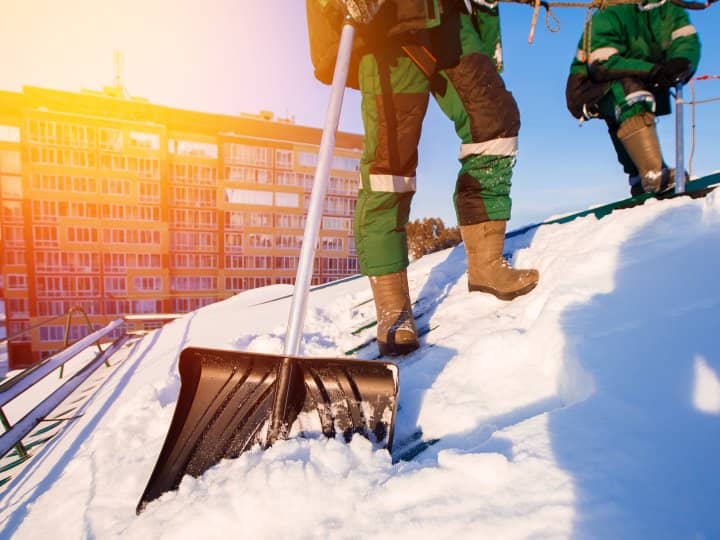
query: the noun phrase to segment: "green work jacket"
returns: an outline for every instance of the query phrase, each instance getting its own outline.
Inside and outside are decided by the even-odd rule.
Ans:
[[[587,25],[579,43],[575,57],[571,65],[571,74],[585,75],[598,82],[622,79],[626,77],[635,77],[646,80],[655,65],[679,57],[686,58],[690,62],[693,72],[697,68],[700,57],[700,42],[685,10],[667,1],[656,7],[643,9],[635,4],[615,5],[595,13]]]

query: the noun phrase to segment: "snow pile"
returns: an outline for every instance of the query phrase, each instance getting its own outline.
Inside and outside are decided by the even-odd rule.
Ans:
[[[418,323],[432,325],[422,349],[400,361],[400,406],[396,428],[396,442],[421,429],[427,439],[441,439],[412,461],[393,464],[388,453],[357,437],[352,441],[291,439],[219,464],[197,479],[186,477],[178,491],[164,495],[137,518],[134,511],[167,432],[179,386],[175,363],[181,348],[190,345],[280,353],[290,300],[257,303],[289,292],[289,288],[273,287],[246,293],[190,314],[145,338],[106,383],[87,412],[11,483],[0,505],[3,538],[225,538],[230,534],[251,538],[720,538],[720,460],[720,194],[697,200],[652,201],[637,209],[617,212],[601,220],[589,216],[564,225],[545,226],[508,242],[515,266],[540,268],[541,282],[534,292],[509,303],[467,290],[462,246],[424,257],[409,267],[411,293],[424,315]],[[349,332],[375,316],[366,279],[356,279],[312,292],[304,331],[303,354],[337,357],[363,340]],[[377,352],[373,345],[356,354],[370,359]]]

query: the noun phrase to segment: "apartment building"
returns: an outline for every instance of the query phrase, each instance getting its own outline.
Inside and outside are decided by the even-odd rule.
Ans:
[[[127,314],[184,313],[251,288],[294,281],[322,130],[298,125],[287,119],[275,119],[273,114],[228,116],[174,109],[127,97],[113,87],[101,92],[74,93],[25,86],[21,92],[0,92],[0,262],[2,266],[0,294],[5,304],[7,334],[12,336],[32,327],[31,331],[9,343],[10,363],[19,366],[43,358],[62,346],[65,334],[64,314],[76,306],[85,311],[94,326]],[[322,283],[358,272],[351,221],[357,195],[362,136],[338,132],[330,182],[323,215],[313,283]],[[75,317],[69,329],[71,340],[88,333],[83,317]]]

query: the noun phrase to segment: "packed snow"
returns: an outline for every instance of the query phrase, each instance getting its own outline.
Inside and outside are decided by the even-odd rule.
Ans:
[[[394,440],[403,441],[420,427],[426,439],[440,440],[410,461],[393,462],[389,453],[357,435],[352,441],[295,438],[221,462],[199,478],[185,477],[179,489],[151,503],[139,517],[134,512],[166,435],[180,386],[176,365],[179,352],[188,345],[281,354],[290,300],[262,301],[290,294],[290,286],[274,286],[247,292],[192,313],[143,338],[112,371],[78,421],[72,422],[6,487],[0,503],[1,537],[19,539],[146,538],[381,538],[404,539],[443,538],[633,538],[711,539],[720,537],[720,191],[705,198],[656,201],[597,220],[592,215],[567,224],[543,226],[506,242],[515,267],[536,267],[542,272],[539,286],[528,295],[507,303],[481,293],[468,293],[463,246],[423,257],[409,266],[411,295],[427,313],[418,322],[432,326],[420,350],[400,360],[400,402]],[[354,337],[350,332],[375,316],[367,279],[357,278],[311,292],[301,348],[305,356],[339,357],[373,332]],[[355,354],[368,360],[378,353],[374,344]]]

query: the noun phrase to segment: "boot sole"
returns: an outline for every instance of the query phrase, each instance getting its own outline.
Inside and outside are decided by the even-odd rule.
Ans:
[[[404,344],[395,344],[393,345],[379,341],[378,343],[379,352],[381,356],[400,356],[408,354],[418,349],[419,347],[419,342],[408,343]]]
[[[469,292],[483,292],[491,294],[501,300],[508,301],[512,300],[517,297],[528,293],[535,288],[538,282],[531,283],[518,290],[510,292],[502,292],[492,288],[480,285],[468,284],[468,288]]]

